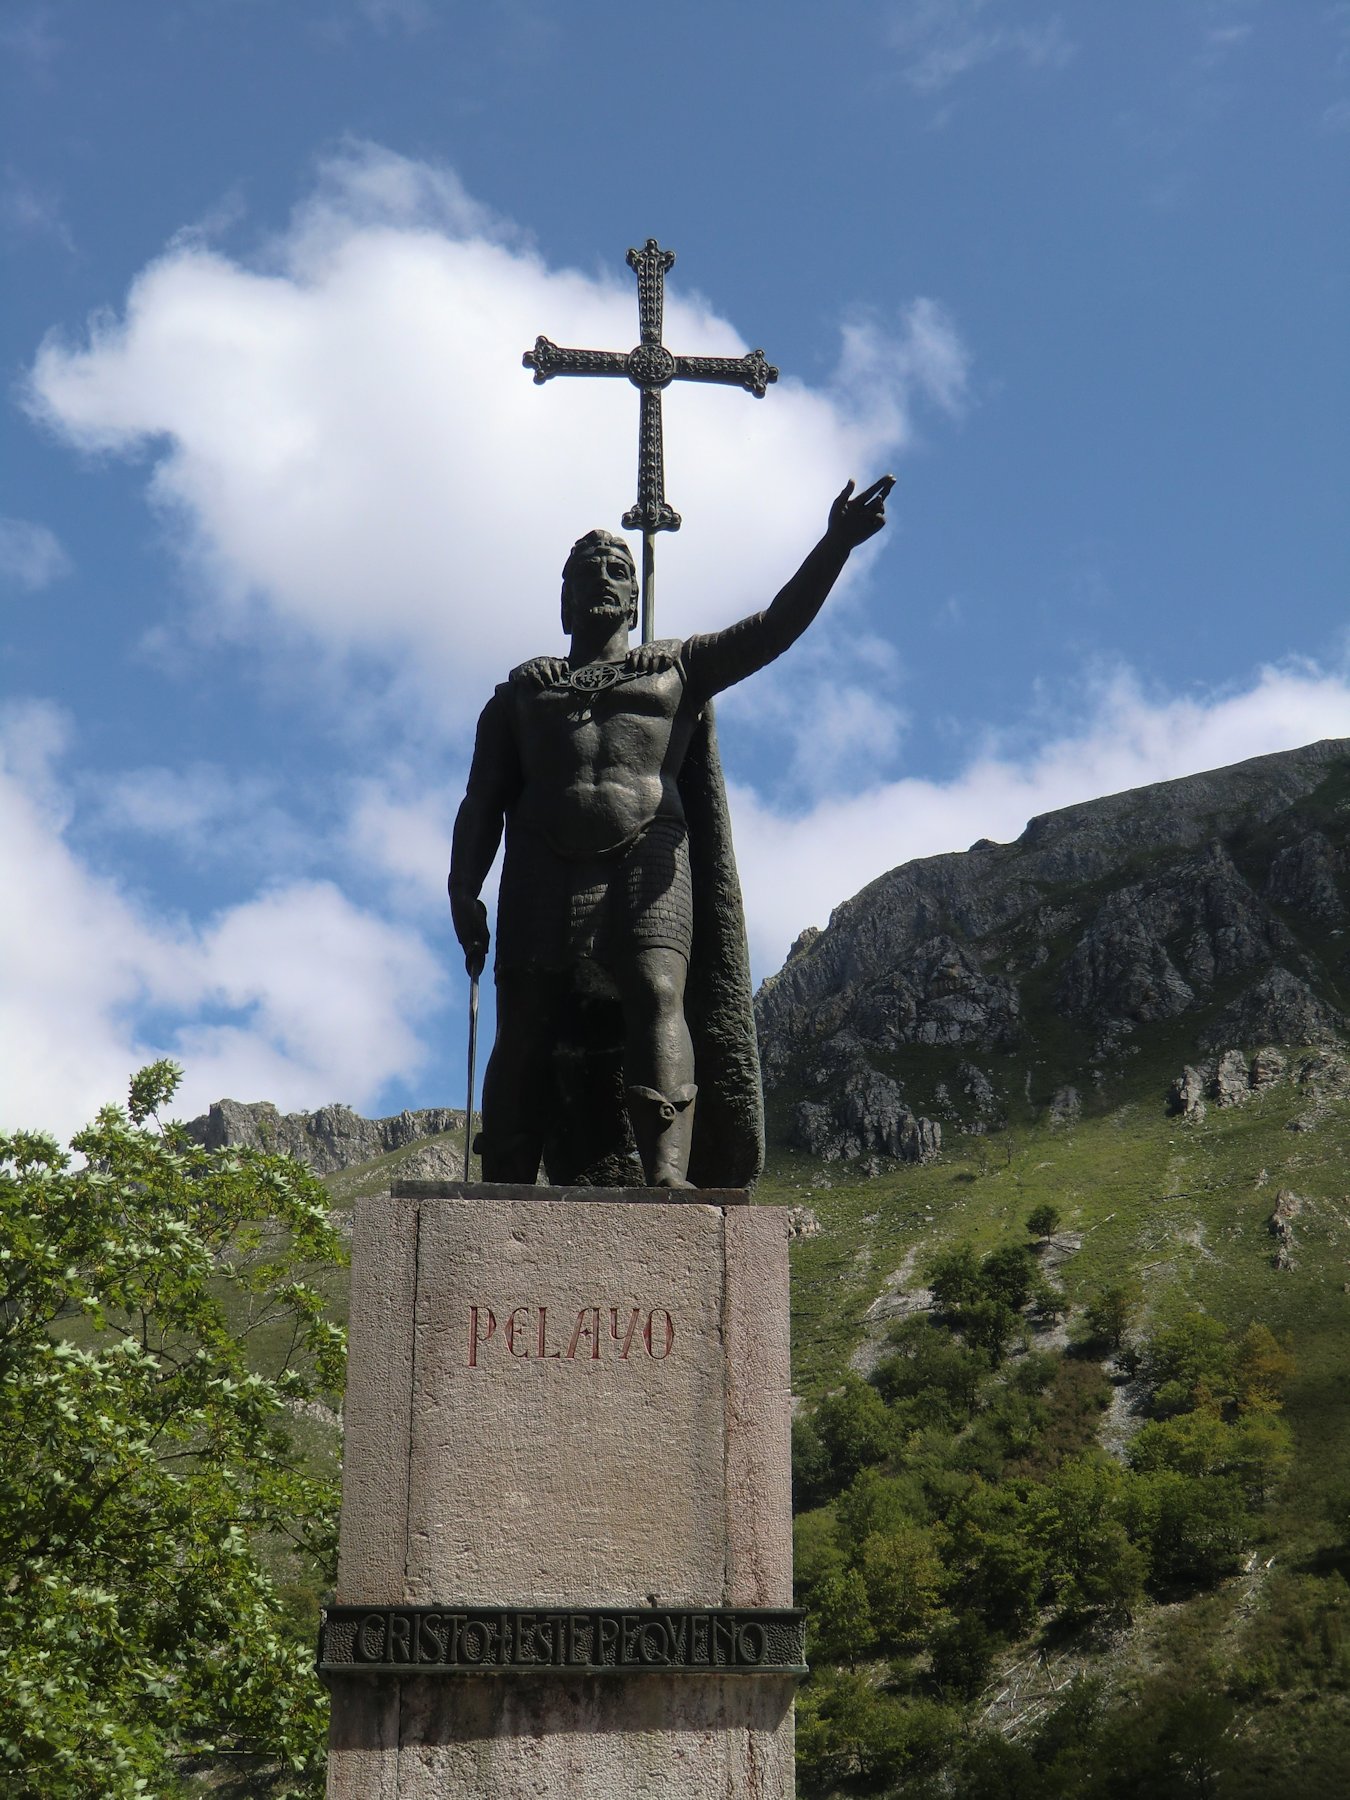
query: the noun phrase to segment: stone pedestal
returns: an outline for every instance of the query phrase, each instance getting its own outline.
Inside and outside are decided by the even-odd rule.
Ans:
[[[492,1800],[499,1796],[783,1797],[793,1794],[794,1625],[791,1604],[787,1227],[781,1210],[749,1207],[740,1193],[522,1188],[410,1182],[356,1205],[339,1581],[323,1653],[333,1697],[329,1800]]]

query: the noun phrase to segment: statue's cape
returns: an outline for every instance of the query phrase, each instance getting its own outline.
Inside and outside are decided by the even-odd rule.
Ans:
[[[693,944],[685,998],[686,1017],[693,1041],[698,1091],[689,1177],[696,1187],[738,1187],[751,1185],[762,1169],[764,1146],[763,1105],[743,905],[733,852],[730,820],[711,704],[707,703],[678,779],[688,826],[694,909]]]

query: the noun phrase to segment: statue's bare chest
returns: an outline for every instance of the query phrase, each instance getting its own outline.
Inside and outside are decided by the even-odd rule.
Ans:
[[[551,785],[577,769],[630,767],[635,776],[655,774],[665,760],[675,736],[683,736],[684,682],[677,667],[637,675],[616,664],[594,664],[573,671],[570,679],[523,695],[517,704],[518,731],[526,781],[542,780]]]

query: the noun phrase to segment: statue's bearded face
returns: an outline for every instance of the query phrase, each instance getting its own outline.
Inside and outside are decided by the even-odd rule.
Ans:
[[[582,618],[608,625],[626,620],[630,629],[637,624],[638,585],[634,563],[625,543],[606,534],[597,533],[575,545],[564,571],[562,595],[562,621],[564,632],[571,633]]]

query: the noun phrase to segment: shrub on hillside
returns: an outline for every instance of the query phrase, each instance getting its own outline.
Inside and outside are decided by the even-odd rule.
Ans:
[[[1142,1305],[1142,1288],[1135,1280],[1107,1284],[1088,1299],[1082,1313],[1086,1344],[1113,1352],[1121,1350],[1127,1334]]]
[[[1051,1204],[1043,1203],[1035,1208],[1027,1217],[1025,1222],[1027,1230],[1032,1237],[1042,1240],[1050,1238],[1058,1230],[1061,1220],[1059,1210]]]

